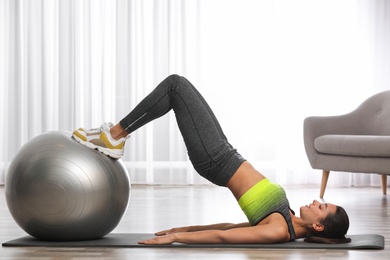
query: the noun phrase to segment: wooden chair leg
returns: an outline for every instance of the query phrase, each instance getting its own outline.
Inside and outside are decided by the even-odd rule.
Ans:
[[[383,174],[381,176],[382,187],[382,191],[385,196],[387,193],[387,175]]]
[[[323,199],[323,198],[327,184],[328,179],[330,172],[330,171],[323,170],[321,185],[320,192],[320,198]]]

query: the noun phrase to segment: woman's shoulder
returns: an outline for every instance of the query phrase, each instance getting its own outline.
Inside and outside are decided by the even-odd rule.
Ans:
[[[262,226],[266,226],[272,230],[272,231],[276,237],[280,238],[281,242],[286,242],[290,240],[290,235],[289,228],[284,217],[281,213],[277,212],[274,212],[258,223],[257,226],[261,227]]]
[[[288,226],[284,216],[279,212],[274,212],[259,222],[257,225],[273,225],[276,227],[280,228],[284,231],[288,232]]]

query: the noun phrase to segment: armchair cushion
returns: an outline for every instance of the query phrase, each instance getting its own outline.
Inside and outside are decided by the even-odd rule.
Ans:
[[[317,137],[314,141],[314,148],[318,153],[327,154],[346,156],[369,157],[390,157],[390,136],[357,135],[324,135]]]

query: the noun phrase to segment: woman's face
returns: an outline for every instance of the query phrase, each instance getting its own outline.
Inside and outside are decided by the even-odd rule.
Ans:
[[[322,226],[321,221],[321,220],[325,219],[328,215],[329,214],[335,214],[337,209],[337,206],[333,204],[327,203],[320,203],[319,201],[315,200],[313,202],[308,205],[300,207],[300,216],[306,225],[311,226],[314,228],[317,228],[313,225],[318,225]],[[323,230],[318,230],[321,231]]]

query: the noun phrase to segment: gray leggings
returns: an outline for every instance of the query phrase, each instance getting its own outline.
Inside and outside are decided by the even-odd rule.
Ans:
[[[176,75],[171,75],[164,80],[147,96],[124,118],[120,122],[121,125],[129,134],[151,121],[164,115],[172,109],[174,111],[178,125],[186,146],[189,157],[195,169],[199,174],[213,183],[220,186],[226,186],[227,183],[239,167],[245,160],[229,143],[222,130],[214,114],[204,99],[194,86],[186,79],[186,78]]]

